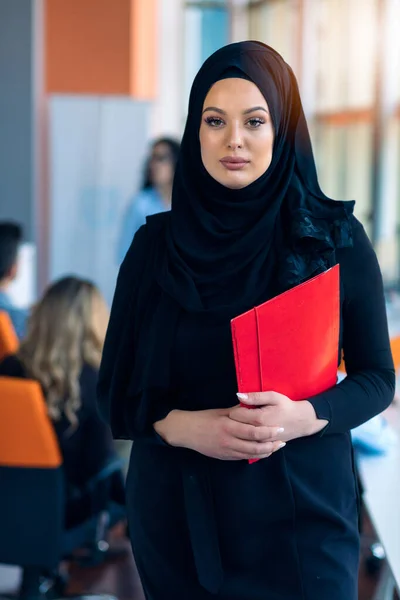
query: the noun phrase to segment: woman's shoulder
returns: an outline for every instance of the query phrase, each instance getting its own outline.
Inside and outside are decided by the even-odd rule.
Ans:
[[[160,240],[168,222],[170,211],[158,213],[146,217],[146,222],[137,231],[134,236],[130,247],[123,262],[128,263],[136,262],[139,255],[144,256],[148,256],[151,251]]]
[[[150,215],[146,216],[146,224],[150,229],[155,230],[159,230],[165,228],[168,221],[170,217],[170,210],[166,210],[168,211],[164,211]]]
[[[366,259],[367,261],[376,259],[376,255],[370,240],[362,223],[353,215],[350,218],[352,237],[352,243],[348,246],[337,249],[337,256],[338,262],[344,266],[351,264],[362,264]]]
[[[371,287],[378,289],[382,284],[382,276],[378,260],[375,251],[363,225],[354,217],[351,218],[352,232],[352,245],[337,250],[336,254],[337,260],[340,266],[340,273],[346,295],[350,297],[365,295]]]
[[[3,359],[0,363],[0,376],[22,378],[26,378],[27,375],[24,367],[18,356],[14,355],[9,355]]]

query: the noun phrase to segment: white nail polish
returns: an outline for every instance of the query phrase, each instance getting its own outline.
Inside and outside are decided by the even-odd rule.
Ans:
[[[237,397],[241,400],[248,400],[248,395],[243,393],[237,393]]]
[[[283,433],[284,431],[284,429],[285,428],[281,427],[277,429],[278,434],[279,433]]]
[[[282,449],[285,445],[286,447],[286,442],[282,442],[279,446],[278,449]]]

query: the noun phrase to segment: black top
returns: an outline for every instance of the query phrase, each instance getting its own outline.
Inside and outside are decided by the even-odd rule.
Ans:
[[[237,389],[229,319],[224,322],[185,311],[163,295],[155,279],[153,258],[168,217],[167,213],[150,217],[137,234],[120,271],[99,379],[99,400],[103,414],[110,420],[115,435],[134,439],[127,485],[128,508],[133,547],[146,596],[152,600],[163,600],[166,589],[173,590],[177,600],[192,598],[213,598],[216,591],[220,600],[321,600],[356,600],[359,547],[357,495],[349,430],[384,410],[393,399],[395,378],[390,349],[381,276],[375,254],[361,225],[352,217],[354,246],[335,252],[341,268],[341,318],[340,349],[344,349],[348,378],[330,390],[310,399],[319,417],[329,419],[329,425],[320,434],[293,440],[269,458],[248,466],[247,461],[222,461],[209,458],[190,450],[168,446],[154,432],[152,423],[173,408],[191,410],[234,406]],[[169,355],[160,341],[163,336],[173,339]],[[163,386],[167,380],[170,384],[166,394]]]
[[[294,74],[274,50],[257,42],[240,42],[218,50],[204,64],[195,79],[190,95],[188,115],[173,187],[171,212],[151,217],[137,233],[120,270],[103,355],[98,387],[100,408],[116,436],[134,439],[127,485],[127,497],[132,544],[146,599],[160,600],[172,589],[176,600],[217,598],[232,600],[356,600],[359,551],[357,503],[350,430],[385,409],[394,397],[394,378],[381,277],[375,254],[360,223],[352,216],[353,204],[328,199],[319,187],[309,135]],[[245,461],[219,461],[184,448],[169,447],[154,432],[153,423],[174,408],[190,410],[235,406],[237,389],[229,319],[339,263],[341,270],[341,323],[338,359],[343,348],[349,377],[333,388],[310,399],[317,415],[330,423],[320,434],[292,440],[283,449],[251,466]],[[204,99],[213,83],[233,73],[254,81],[267,101],[275,134],[271,164],[262,176],[245,188],[233,190],[221,185],[208,174],[201,160],[199,128]]]
[[[171,392],[171,364],[169,355],[158,356],[159,340],[175,331],[182,310],[170,299],[163,299],[163,314],[158,314],[162,293],[155,279],[153,257],[159,246],[159,241],[168,218],[168,212],[148,218],[148,223],[139,230],[121,267],[116,289],[100,372],[98,392],[101,411],[111,425],[115,437],[132,438],[142,435],[153,435],[152,423],[176,406],[166,395],[154,394],[168,379]],[[331,389],[310,399],[319,418],[329,419],[329,425],[321,434],[344,432],[359,425],[385,409],[394,396],[395,376],[391,352],[381,274],[375,253],[361,224],[352,216],[354,246],[336,250],[336,257],[341,269],[341,327],[339,355],[343,349],[347,373],[346,379]],[[230,385],[235,387],[233,354],[229,334],[229,320],[222,329],[227,347],[224,368],[230,373]],[[199,374],[203,371],[201,362],[197,367]],[[235,405],[235,397],[231,397],[231,405]]]
[[[98,371],[85,363],[80,376],[81,406],[77,414],[79,424],[76,430],[71,430],[71,425],[65,416],[53,423],[63,457],[63,465],[67,481],[72,484],[78,486],[83,484],[100,471],[105,464],[112,451],[113,444],[109,428],[99,416],[96,401],[96,390]],[[0,363],[0,376],[5,376],[21,378],[28,378],[25,370],[19,359],[15,356],[9,356]]]

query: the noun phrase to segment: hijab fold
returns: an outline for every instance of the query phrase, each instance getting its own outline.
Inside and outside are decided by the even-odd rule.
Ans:
[[[231,44],[217,51],[203,64],[194,81],[190,95],[188,115],[173,185],[171,214],[166,233],[165,243],[161,244],[156,268],[158,283],[185,311],[208,314],[228,319],[332,266],[335,261],[335,249],[352,244],[350,217],[355,203],[331,200],[322,192],[318,182],[310,138],[295,77],[291,69],[277,52],[262,43],[250,41]],[[211,177],[202,164],[199,135],[204,100],[213,84],[227,77],[240,77],[251,81],[260,89],[269,107],[275,133],[272,160],[266,172],[247,187],[240,189],[228,189]]]
[[[132,438],[141,433],[153,432],[151,424],[174,407],[174,399],[169,401],[173,367],[172,353],[180,320],[184,311],[201,316],[201,323],[220,322],[229,328],[229,319],[328,268],[336,262],[335,249],[352,245],[352,214],[354,202],[333,201],[323,194],[318,183],[310,139],[295,78],[290,68],[274,50],[258,42],[242,42],[224,47],[209,58],[196,76],[190,96],[188,116],[173,186],[171,212],[149,217],[146,228],[137,233],[136,246],[145,256],[128,254],[113,305],[99,382],[99,396],[104,416],[110,420],[115,437]],[[199,132],[203,104],[208,91],[217,80],[231,76],[248,78],[257,85],[268,103],[275,132],[272,161],[267,171],[249,186],[239,190],[231,190],[219,184],[206,172],[201,160]],[[146,276],[137,263],[145,265]],[[129,278],[126,269],[136,276]]]

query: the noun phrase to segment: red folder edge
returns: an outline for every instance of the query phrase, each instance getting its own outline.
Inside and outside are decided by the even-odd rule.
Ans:
[[[259,391],[271,391],[262,389],[262,365],[261,354],[258,350],[259,346],[259,325],[258,320],[260,308],[264,309],[271,305],[286,299],[290,295],[294,297],[306,286],[310,287],[322,278],[330,277],[335,288],[335,296],[331,299],[334,306],[334,311],[333,318],[335,322],[332,328],[332,332],[335,337],[335,347],[337,350],[336,355],[331,357],[330,366],[331,371],[330,380],[327,380],[325,388],[315,393],[320,393],[336,384],[337,378],[337,365],[339,338],[340,304],[340,268],[338,263],[337,265],[297,286],[236,317],[231,320],[231,327],[234,356],[238,387],[238,391],[244,393]],[[253,383],[257,378],[257,384],[252,385],[253,389],[245,389],[247,380],[249,376],[247,372],[247,379],[243,374],[241,365],[240,354],[243,353],[243,346],[249,346],[249,351],[255,340],[257,351],[246,352],[247,370],[249,365],[249,356],[253,357],[251,366],[252,372],[250,378]],[[242,319],[250,316],[254,313],[254,320],[250,318],[248,324],[252,329],[248,336],[245,345],[241,339],[241,352],[239,352],[239,343],[236,326],[238,319]],[[256,407],[250,406],[240,401],[240,405],[250,409]],[[247,462],[251,464],[258,461],[258,459],[251,459]],[[277,389],[272,391],[280,392],[281,391]],[[297,400],[305,399],[307,398],[297,398]]]

